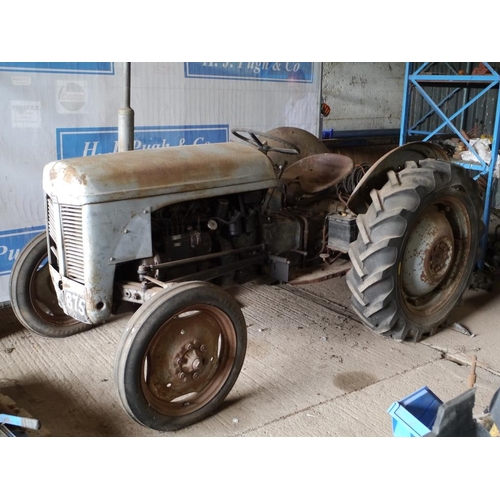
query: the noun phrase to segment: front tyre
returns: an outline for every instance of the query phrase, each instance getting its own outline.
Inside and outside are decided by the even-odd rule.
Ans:
[[[130,319],[117,350],[115,366],[115,378],[121,403],[128,414],[139,423],[149,428],[160,431],[174,431],[193,424],[215,413],[234,385],[241,370],[246,352],[247,334],[245,319],[235,299],[221,288],[206,282],[188,282],[175,285],[157,294],[142,306]]]
[[[352,293],[351,304],[365,325],[375,332],[399,340],[420,341],[423,335],[432,335],[447,318],[467,288],[478,257],[479,241],[482,233],[481,204],[475,184],[464,169],[444,161],[427,159],[419,162],[407,162],[403,171],[388,171],[388,181],[381,190],[371,190],[372,203],[366,213],[357,215],[358,239],[350,245],[349,256],[353,265],[347,276],[347,283]]]
[[[24,327],[36,334],[47,337],[58,338],[67,337],[89,329],[93,326],[83,323],[65,314],[63,309],[59,306],[56,293],[51,280],[47,256],[47,238],[45,232],[36,237],[23,248],[16,259],[12,269],[10,280],[10,295],[12,307],[17,318]]]

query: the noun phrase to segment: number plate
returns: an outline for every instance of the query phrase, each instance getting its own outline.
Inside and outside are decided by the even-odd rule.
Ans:
[[[64,296],[66,309],[66,313],[76,319],[83,322],[87,322],[88,320],[86,312],[86,307],[85,300],[80,296],[75,293],[68,290],[64,290]]]

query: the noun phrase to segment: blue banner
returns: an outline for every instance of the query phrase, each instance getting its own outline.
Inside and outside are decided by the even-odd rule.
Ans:
[[[43,231],[45,231],[45,226],[35,226],[37,227],[23,228],[5,231],[0,231],[0,276],[10,274],[12,266],[17,257],[26,244]]]
[[[205,78],[226,79],[249,80],[280,81],[291,81],[305,83],[313,83],[313,62],[189,62],[184,65],[186,78]]]
[[[143,126],[134,128],[134,150],[142,150],[176,146],[228,142],[229,138],[229,127],[226,123],[217,125],[181,126],[159,126],[153,127]],[[118,152],[118,127],[97,127],[95,128],[60,128],[56,129],[57,147],[57,159],[97,155]]]
[[[110,62],[0,62],[0,71],[32,72],[41,73],[54,73],[87,74],[110,75],[114,75],[114,63]]]

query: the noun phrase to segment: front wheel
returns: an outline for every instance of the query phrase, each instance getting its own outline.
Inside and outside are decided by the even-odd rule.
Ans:
[[[61,338],[70,336],[92,328],[92,325],[83,323],[65,314],[63,309],[59,306],[56,293],[51,280],[47,256],[47,238],[45,232],[36,237],[24,247],[17,257],[12,269],[10,280],[10,291],[11,305],[17,318],[23,326],[32,332],[46,337]]]
[[[188,282],[176,285],[157,294],[140,308],[129,321],[117,351],[115,366],[115,376],[119,397],[126,412],[140,424],[158,431],[174,431],[193,424],[215,413],[234,385],[241,370],[246,352],[247,334],[245,319],[235,299],[221,288],[206,282]]]
[[[432,335],[446,320],[466,289],[477,261],[479,244],[482,231],[481,204],[475,184],[464,169],[444,161],[427,159],[419,162],[407,162],[404,170],[388,172],[388,181],[381,190],[371,190],[372,203],[365,214],[357,215],[358,239],[350,245],[349,251],[352,267],[346,278],[352,294],[352,306],[362,320],[372,331],[400,340],[420,341],[423,335]]]

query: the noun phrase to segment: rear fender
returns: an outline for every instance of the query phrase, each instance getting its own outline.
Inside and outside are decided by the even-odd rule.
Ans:
[[[381,189],[387,181],[387,172],[390,170],[398,171],[402,169],[407,161],[419,161],[428,158],[449,161],[449,158],[445,150],[440,146],[436,144],[425,142],[415,142],[403,145],[391,151],[382,157],[368,170],[354,190],[348,201],[348,208],[356,214],[365,213],[371,203],[370,192],[374,189]]]

